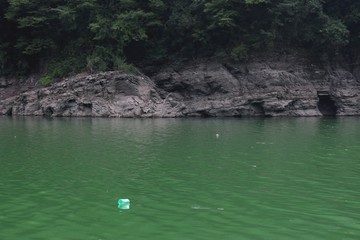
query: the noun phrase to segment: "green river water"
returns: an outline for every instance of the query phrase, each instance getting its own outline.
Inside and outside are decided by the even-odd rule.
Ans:
[[[159,240],[216,239],[229,240],[254,239],[355,240],[360,239],[360,118],[236,119],[54,119],[30,118],[0,118],[0,240],[22,239],[51,240],[91,240],[142,239]],[[116,207],[118,198],[128,198],[131,202],[130,210],[121,210]]]

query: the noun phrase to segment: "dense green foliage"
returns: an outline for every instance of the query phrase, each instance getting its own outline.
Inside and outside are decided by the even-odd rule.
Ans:
[[[28,74],[32,72],[43,72],[48,80],[81,71],[101,71],[118,69],[133,70],[127,63],[146,64],[156,64],[172,57],[192,58],[199,56],[227,56],[236,61],[246,61],[252,51],[274,49],[293,49],[304,48],[318,55],[336,56],[338,54],[356,54],[360,48],[360,2],[356,0],[140,0],[0,0],[0,75],[17,74]]]

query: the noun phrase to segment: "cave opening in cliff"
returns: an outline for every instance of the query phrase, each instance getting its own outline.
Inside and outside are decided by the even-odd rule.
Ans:
[[[337,112],[337,107],[334,100],[331,97],[329,93],[325,92],[320,92],[319,90],[318,95],[319,100],[318,104],[318,108],[322,115],[325,116],[336,116]]]
[[[13,108],[12,107],[10,108],[6,111],[6,115],[8,116],[12,116]]]
[[[263,106],[263,102],[255,102],[251,104],[252,109],[253,109],[255,117],[256,116],[265,116],[265,110]]]
[[[44,112],[45,117],[52,117],[53,113],[54,113],[54,109],[51,107],[47,107],[45,111]]]

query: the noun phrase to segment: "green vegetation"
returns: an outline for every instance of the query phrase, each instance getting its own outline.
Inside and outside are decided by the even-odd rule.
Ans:
[[[278,49],[306,49],[318,56],[336,57],[340,54],[352,57],[358,55],[360,48],[360,2],[356,0],[140,0],[0,0],[0,75],[29,74],[33,72],[44,73],[43,84],[48,84],[54,79],[73,73],[84,71],[121,70],[134,73],[136,69],[130,63],[137,65],[157,64],[174,57],[189,58],[218,55],[231,57],[234,61],[246,61],[252,51]]]

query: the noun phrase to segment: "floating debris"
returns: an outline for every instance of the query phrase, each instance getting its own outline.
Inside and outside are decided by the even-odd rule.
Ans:
[[[130,200],[128,199],[119,199],[118,202],[118,208],[121,209],[125,210],[130,209]]]
[[[195,210],[208,210],[211,208],[199,206],[192,206],[191,208]]]

